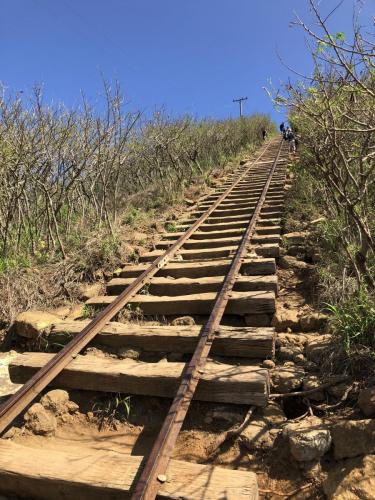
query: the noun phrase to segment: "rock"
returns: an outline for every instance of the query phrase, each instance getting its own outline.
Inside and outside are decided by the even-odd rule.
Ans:
[[[286,331],[287,328],[291,328],[293,330],[299,330],[299,324],[298,311],[294,309],[287,309],[278,307],[272,319],[271,325],[274,326],[277,332]]]
[[[340,422],[332,426],[331,430],[334,450],[334,455],[335,459],[349,458],[361,455],[365,455],[375,453],[375,420],[371,419],[364,420],[349,420]]]
[[[303,476],[309,479],[314,480],[320,476],[322,470],[321,468],[320,459],[316,459],[311,461],[305,462],[300,462],[301,466],[302,464],[301,471],[303,475]]]
[[[84,351],[84,355],[95,356],[101,358],[107,358],[108,356],[108,354],[101,349],[100,349],[96,347],[89,347]]]
[[[283,239],[287,246],[292,245],[304,245],[306,240],[310,235],[310,233],[306,232],[290,232],[292,233],[287,233],[283,235]]]
[[[316,388],[320,386],[321,382],[317,376],[310,375],[305,378],[304,377],[302,388],[305,391],[311,390]],[[308,395],[309,399],[316,401],[324,401],[325,397],[324,390],[319,390],[315,392]]]
[[[285,366],[279,367],[274,370],[271,375],[271,379],[274,390],[274,392],[281,393],[288,393],[295,390],[299,389],[302,383],[305,373],[303,368],[295,366]]]
[[[12,439],[15,437],[19,436],[22,432],[22,431],[20,428],[12,426],[11,428],[10,428],[3,434],[1,436],[2,439]]]
[[[358,404],[362,412],[366,417],[370,417],[375,415],[375,387],[369,387],[371,388],[364,389],[360,391],[358,400]]]
[[[262,367],[269,369],[273,369],[275,366],[275,362],[271,360],[267,359],[262,362]]]
[[[100,283],[94,283],[92,284],[84,284],[79,287],[80,297],[80,299],[84,301],[97,296],[101,294],[102,288],[102,284]]]
[[[49,436],[54,434],[56,430],[57,426],[57,422],[55,416],[51,413],[46,410],[40,403],[34,403],[24,415],[24,419],[26,423],[26,427],[30,430],[35,434],[40,435],[44,435]]]
[[[328,450],[331,444],[331,438],[330,431],[324,425],[320,419],[316,417],[308,417],[302,421],[288,424],[284,429],[283,434],[288,440],[291,454],[298,462],[311,462],[323,456]]]
[[[307,336],[303,334],[299,334],[288,332],[290,333],[278,333],[276,340],[276,347],[279,348],[283,346],[286,347],[297,348],[299,352],[303,352],[305,345],[307,341]]]
[[[323,491],[329,500],[373,500],[375,489],[375,455],[369,455],[362,458],[354,458],[339,462],[334,468],[330,469],[326,478],[323,483]]]
[[[196,324],[194,318],[193,318],[189,316],[183,316],[173,320],[171,324],[174,326],[192,326]]]
[[[275,402],[269,402],[266,407],[259,409],[259,413],[261,417],[269,426],[274,427],[280,427],[283,423],[287,421],[287,417],[286,417],[284,412],[279,404]]]
[[[56,315],[46,312],[35,310],[34,311],[30,310],[19,314],[16,318],[12,326],[12,331],[20,336],[25,337],[30,339],[34,339],[43,333],[48,333],[51,325],[62,320]]]
[[[262,420],[252,420],[241,433],[240,436],[241,441],[251,452],[255,449],[268,448],[272,447],[273,442],[275,438],[271,438],[268,428],[267,423]]]
[[[300,245],[293,245],[289,247],[288,248],[286,254],[297,257],[297,256],[302,255],[305,253],[305,247]]]
[[[76,304],[78,305],[74,305],[70,311],[69,316],[68,314],[68,319],[73,320],[79,319],[85,315],[85,309],[84,304]]]
[[[117,350],[117,354],[120,359],[129,359],[138,360],[142,351],[139,349],[131,348],[127,346],[123,346],[125,347],[121,347]]]
[[[296,364],[303,365],[305,365],[306,361],[306,359],[303,354],[299,353],[294,355],[293,360]]]
[[[69,400],[69,395],[67,391],[59,389],[55,389],[47,393],[41,398],[40,402],[44,408],[51,411],[56,415],[62,415],[68,413],[73,413],[77,412],[79,408],[77,404]]]
[[[313,267],[309,264],[292,256],[286,255],[280,258],[278,262],[280,268],[285,269],[303,270],[310,269]]]
[[[280,347],[277,353],[277,357],[282,361],[287,360],[291,361],[296,355],[301,354],[302,354],[302,349],[298,347],[287,347],[283,346],[281,347]]]
[[[324,314],[320,313],[312,313],[307,315],[300,317],[300,325],[303,332],[307,332],[318,331],[325,327],[328,320],[328,316]]]
[[[313,340],[309,340],[306,345],[306,353],[307,359],[312,361],[318,364],[321,359],[327,352],[330,346],[332,339],[331,335],[327,334],[326,335],[314,336]]]

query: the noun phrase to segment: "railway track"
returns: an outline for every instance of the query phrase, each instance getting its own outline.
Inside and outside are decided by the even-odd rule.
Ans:
[[[134,475],[118,490],[134,499],[176,498],[176,490],[182,498],[223,498],[223,490],[249,498],[257,498],[256,478],[250,472],[224,470],[209,486],[204,480],[192,493],[187,483],[181,487],[181,471],[193,478],[212,474],[199,465],[195,472],[191,472],[187,463],[177,464],[171,459],[175,443],[192,399],[212,402],[265,406],[269,393],[268,371],[259,367],[259,361],[274,355],[275,332],[271,325],[277,291],[275,259],[278,255],[287,152],[277,138],[262,147],[254,159],[241,166],[222,186],[191,209],[186,220],[180,221],[173,232],[166,232],[154,250],[141,256],[138,264],[125,266],[118,277],[111,279],[107,285],[107,294],[87,301],[87,305],[99,312],[92,321],[63,321],[53,326],[50,337],[63,342],[68,337],[73,339],[55,355],[35,352],[25,353],[16,358],[9,368],[12,381],[25,385],[0,408],[0,431],[4,431],[15,418],[51,383],[68,388],[167,397],[173,400],[170,410],[146,461],[141,465],[124,463],[125,468],[134,468],[127,474]],[[190,362],[150,363],[112,359],[104,361],[78,354],[91,342],[106,347],[130,346],[146,351],[191,354]],[[126,325],[114,320],[123,307],[139,311],[146,317],[164,318],[163,326]],[[172,326],[169,319],[182,316],[195,316],[197,326]],[[11,472],[19,490],[22,483],[22,468]],[[248,363],[237,365],[231,358],[247,359]],[[3,476],[2,452],[0,448],[0,480]],[[211,360],[212,355],[222,357],[220,364]]]

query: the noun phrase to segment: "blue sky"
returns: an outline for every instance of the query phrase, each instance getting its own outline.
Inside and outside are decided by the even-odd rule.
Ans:
[[[69,105],[76,105],[82,89],[93,102],[101,90],[101,72],[108,80],[118,79],[132,110],[140,109],[149,113],[162,105],[175,114],[188,112],[200,117],[224,118],[238,115],[238,108],[231,99],[241,96],[249,96],[244,106],[245,113],[260,112],[269,113],[278,121],[281,117],[274,112],[271,102],[262,89],[270,78],[276,87],[291,75],[278,59],[277,50],[289,64],[301,72],[309,72],[310,64],[302,31],[289,26],[296,10],[308,23],[312,20],[307,0],[230,0],[0,0],[0,81],[11,90],[27,93],[36,82],[44,84],[46,98],[55,102],[62,101]],[[350,32],[353,0],[344,0],[332,23],[335,31]],[[321,0],[323,12],[328,12],[337,4],[338,0]],[[375,13],[374,0],[366,0],[365,14]]]

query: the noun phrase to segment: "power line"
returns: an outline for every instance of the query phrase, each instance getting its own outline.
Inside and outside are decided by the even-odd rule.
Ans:
[[[240,97],[242,98],[234,99],[233,98],[233,102],[237,102],[239,103],[240,117],[244,116],[243,115],[242,110],[242,102],[248,99],[248,97]]]

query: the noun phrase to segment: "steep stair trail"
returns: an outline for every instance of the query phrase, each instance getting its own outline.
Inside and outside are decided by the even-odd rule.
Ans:
[[[145,467],[140,457],[95,455],[70,457],[57,450],[56,459],[51,461],[43,450],[36,451],[37,471],[34,461],[27,458],[21,446],[10,443],[0,443],[0,492],[13,491],[24,496],[35,490],[36,498],[61,498],[79,492],[79,498],[170,498],[258,498],[256,476],[251,472],[231,470],[171,460],[171,455],[183,418],[180,407],[176,406],[176,391],[181,391],[186,411],[191,399],[211,402],[265,406],[269,395],[269,377],[267,369],[259,367],[259,361],[273,357],[275,346],[275,332],[271,325],[278,287],[275,260],[279,253],[280,235],[280,222],[283,206],[287,152],[277,138],[264,145],[256,157],[243,165],[213,194],[203,199],[191,208],[186,219],[178,222],[173,231],[164,233],[155,249],[142,255],[138,264],[125,266],[119,274],[108,282],[105,295],[89,299],[86,304],[99,314],[91,321],[62,321],[52,326],[50,340],[60,344],[72,339],[57,355],[37,352],[26,352],[16,358],[9,366],[11,381],[26,385],[0,408],[0,430],[4,430],[15,417],[49,384],[66,388],[174,398],[172,409],[151,452]],[[140,348],[144,351],[193,354],[192,360],[186,364],[181,362],[153,363],[109,358],[101,359],[78,354],[89,343],[98,346]],[[116,321],[118,312],[125,306],[147,318],[163,318],[164,325],[129,325]],[[196,325],[179,326],[167,324],[179,316],[194,316]],[[237,358],[249,360],[241,366],[227,358]],[[211,359],[210,355],[223,357],[220,363]],[[59,485],[52,497],[50,485]]]

